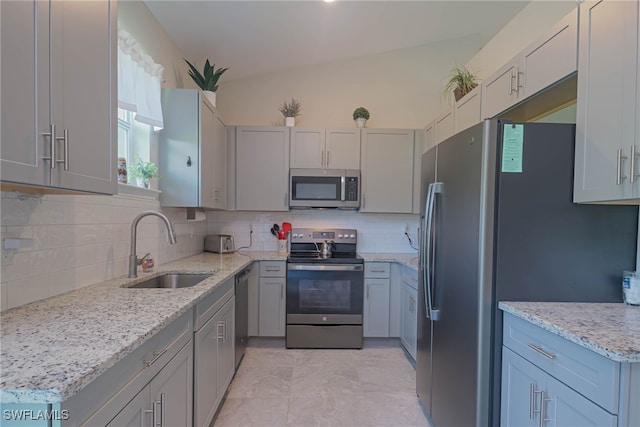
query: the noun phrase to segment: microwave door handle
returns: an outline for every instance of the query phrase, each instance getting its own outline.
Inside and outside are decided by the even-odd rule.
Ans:
[[[346,178],[347,177],[343,176],[341,178],[341,190],[340,188],[341,194],[341,201],[345,201],[346,199],[345,193],[346,189]]]

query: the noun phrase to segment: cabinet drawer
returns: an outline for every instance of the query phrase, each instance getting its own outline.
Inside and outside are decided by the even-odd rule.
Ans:
[[[197,331],[231,298],[232,298],[235,292],[234,281],[234,275],[216,287],[212,292],[197,303],[194,312],[194,330]]]
[[[260,261],[260,277],[286,277],[286,263],[283,261]]]
[[[504,313],[504,323],[503,344],[515,352],[536,365],[559,380],[612,413],[617,413],[619,397],[620,365],[613,361],[508,313]]]
[[[364,274],[366,278],[390,278],[390,263],[374,262],[370,263],[365,263],[365,269]]]

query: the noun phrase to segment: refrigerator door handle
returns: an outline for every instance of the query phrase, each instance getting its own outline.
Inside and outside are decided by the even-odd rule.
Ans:
[[[428,261],[430,265],[429,291],[430,313],[431,319],[437,322],[440,318],[440,310],[435,307],[435,279],[434,281],[436,271],[435,268],[435,249],[437,246],[437,241],[434,234],[432,243],[429,244],[434,250],[429,250],[430,254],[430,258]],[[436,182],[432,184],[431,194],[432,193],[430,210],[431,212],[430,217],[430,231],[433,227],[433,223],[435,218],[436,204],[436,194],[442,193],[442,187],[444,185],[440,182]]]
[[[430,247],[431,241],[430,237],[431,233],[431,211],[430,207],[431,205],[433,184],[431,183],[428,187],[425,203],[425,216],[422,229],[421,250],[421,260],[423,267],[423,278],[425,313],[425,318],[430,319],[430,284],[429,284],[431,273],[430,266]]]

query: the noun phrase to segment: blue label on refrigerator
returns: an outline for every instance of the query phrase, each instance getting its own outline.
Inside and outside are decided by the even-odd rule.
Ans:
[[[522,173],[523,142],[524,134],[524,125],[520,124],[505,124],[503,131],[502,161],[501,172],[516,173]]]

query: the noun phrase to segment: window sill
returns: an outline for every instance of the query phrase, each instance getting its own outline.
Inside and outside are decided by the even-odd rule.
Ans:
[[[122,196],[126,196],[134,198],[145,198],[155,200],[159,200],[160,190],[150,189],[140,187],[133,185],[118,183],[118,195]]]

